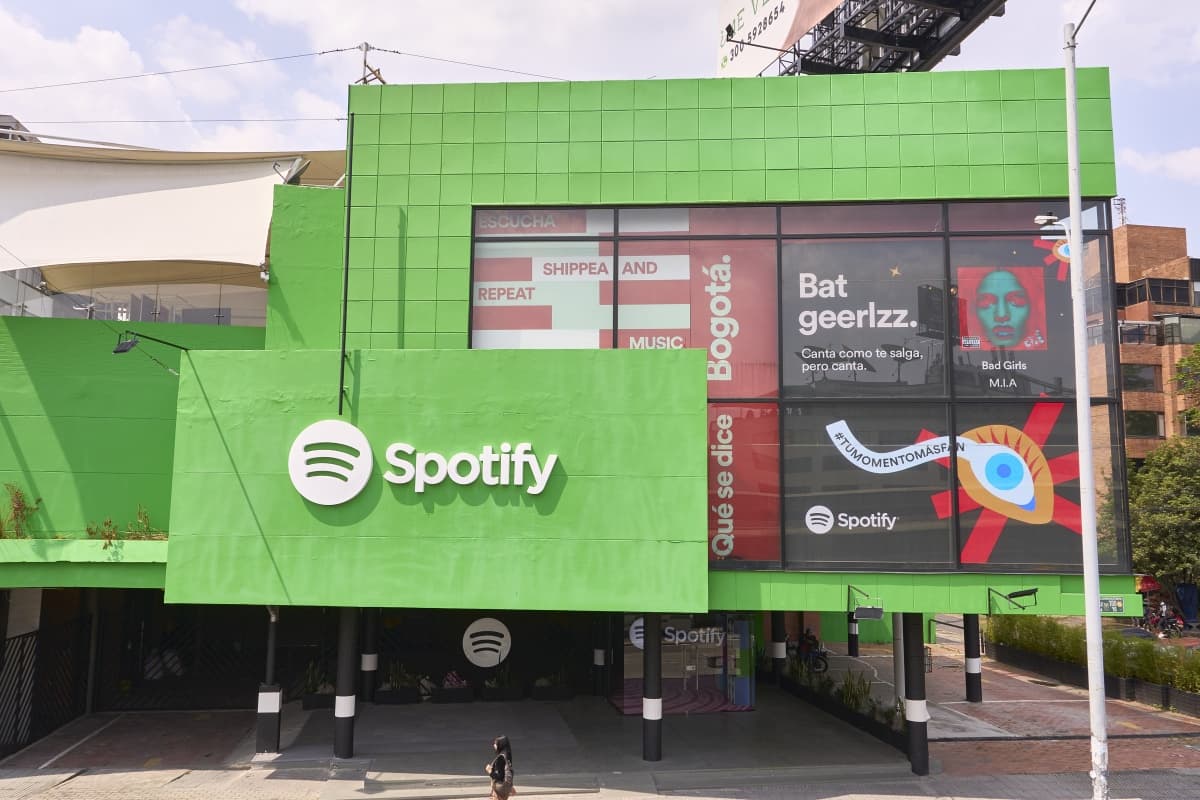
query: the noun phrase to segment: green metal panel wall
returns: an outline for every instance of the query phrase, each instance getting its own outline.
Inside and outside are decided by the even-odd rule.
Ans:
[[[342,295],[345,233],[345,190],[338,189],[284,185],[275,187],[270,249],[270,279],[267,310],[266,349],[327,349],[340,347],[341,315],[340,299]]]
[[[347,417],[367,436],[377,468],[360,496],[339,506],[321,507],[303,500],[288,478],[288,452],[300,431],[317,420],[337,418],[337,351],[198,353],[184,371],[180,391],[167,597],[170,602],[514,609],[707,611],[705,391],[704,351],[374,351],[355,352],[348,367]],[[399,441],[445,454],[528,440],[538,454],[558,453],[559,462],[547,491],[535,497],[513,489],[444,483],[419,494],[381,479],[386,445]],[[333,364],[333,381],[316,380]]]
[[[851,584],[871,598],[871,604],[882,605],[886,613],[907,612],[937,613],[941,612],[1068,615],[1083,615],[1083,582],[1081,576],[956,573],[940,574],[752,572],[713,571],[709,575],[709,601],[714,610],[774,610],[785,609],[847,612],[849,602],[847,585]],[[1101,576],[1102,594],[1123,597],[1126,613],[1113,616],[1141,616],[1141,598],[1134,590],[1134,579],[1130,576]],[[1037,588],[1036,605],[1024,610],[996,595]],[[1017,602],[1028,606],[1032,601],[1025,597]]]
[[[349,342],[351,347],[466,348],[467,344],[471,206],[480,204],[559,205],[1060,197],[1067,193],[1064,79],[1061,69],[768,78],[351,87],[348,106],[352,115]],[[1079,71],[1079,111],[1083,194],[1115,195],[1115,170],[1107,69]]]
[[[176,396],[180,380],[164,367],[180,368],[181,352],[146,340],[127,354],[112,355],[117,333],[125,324],[80,320],[0,317],[0,483],[12,483],[43,504],[31,519],[30,533],[34,538],[85,537],[87,525],[110,518],[120,529],[135,520],[139,505],[147,509],[156,528],[168,529]],[[263,329],[140,323],[132,326],[151,335],[194,348],[261,348]],[[8,513],[7,495],[0,496],[0,513]]]

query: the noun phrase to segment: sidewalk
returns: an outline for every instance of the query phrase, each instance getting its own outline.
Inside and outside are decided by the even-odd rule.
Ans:
[[[913,777],[903,754],[770,686],[760,686],[758,711],[669,717],[664,720],[662,762],[641,761],[641,719],[617,714],[601,698],[581,697],[566,703],[472,703],[459,705],[363,706],[355,730],[355,760],[332,759],[332,716],[330,711],[302,712],[294,703],[284,707],[283,754],[269,758],[253,757],[253,712],[157,712],[95,715],[77,721],[0,764],[0,800],[214,800],[303,800],[484,798],[488,792],[483,770],[489,739],[501,732],[513,738],[520,795],[541,798],[645,798],[664,795],[703,798],[862,798],[1071,798],[1091,796],[1086,772],[1090,765],[1086,692],[985,660],[983,704],[966,703],[961,649],[953,644],[932,646],[932,670],[925,674],[932,718],[930,727],[933,776]],[[1108,700],[1112,797],[1200,797],[1200,720],[1128,702]],[[831,671],[869,671],[880,700],[893,698],[890,648],[864,645],[861,658],[833,655]]]

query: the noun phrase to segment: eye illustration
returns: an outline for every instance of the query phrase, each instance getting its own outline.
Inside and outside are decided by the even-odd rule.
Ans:
[[[1034,524],[1044,524],[1052,519],[1054,502],[1053,485],[1049,477],[1049,467],[1040,447],[1021,431],[1005,425],[989,425],[967,431],[959,436],[961,448],[958,454],[959,480],[968,496],[982,506],[1014,519]]]

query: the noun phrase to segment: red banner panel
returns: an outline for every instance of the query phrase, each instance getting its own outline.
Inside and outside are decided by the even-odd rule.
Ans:
[[[781,555],[779,484],[779,423],[777,407],[773,404],[742,403],[738,404],[710,404],[708,436],[709,450],[709,561],[735,560],[746,561],[780,561]]]

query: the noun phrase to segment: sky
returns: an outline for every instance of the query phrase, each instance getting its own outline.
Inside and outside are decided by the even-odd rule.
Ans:
[[[575,80],[714,76],[722,23],[718,19],[718,0],[589,0],[493,0],[457,3],[434,0],[197,0],[150,2],[145,0],[0,0],[0,114],[13,114],[33,132],[159,148],[190,150],[276,150],[335,149],[344,147],[346,86],[362,76],[362,51],[355,50],[221,69],[56,88],[27,87],[356,47],[364,42],[406,55],[372,51],[367,58],[389,83],[476,82],[536,79],[502,69]],[[1200,257],[1200,22],[1195,0],[1098,0],[1079,36],[1079,66],[1110,66],[1119,195],[1125,198],[1129,223],[1188,227],[1189,254]],[[1005,15],[987,20],[939,70],[1062,67],[1062,23],[1079,19],[1089,0],[1008,0]],[[444,60],[469,62],[496,69],[451,64]]]

